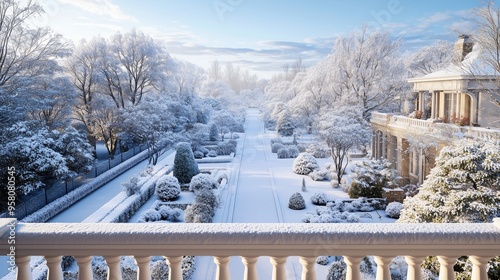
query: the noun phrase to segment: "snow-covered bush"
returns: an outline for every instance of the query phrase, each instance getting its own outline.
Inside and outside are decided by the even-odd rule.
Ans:
[[[227,142],[219,143],[217,153],[220,155],[230,155],[231,153],[235,153],[236,151],[237,142],[234,140],[230,140]]]
[[[295,158],[300,154],[299,150],[296,145],[290,145],[289,147],[288,145],[288,150],[289,158]]]
[[[142,214],[140,218],[137,220],[140,222],[153,222],[161,220],[162,214],[161,216],[160,212],[155,209],[150,208]]]
[[[121,270],[122,280],[136,280],[137,276],[138,268],[133,257],[127,256],[122,256],[121,259],[120,266]]]
[[[359,198],[354,200],[350,203],[350,206],[355,210],[349,212],[359,211],[360,212],[369,212],[375,210],[371,203],[368,202],[366,198],[362,197]]]
[[[330,180],[330,172],[327,170],[315,170],[308,174],[308,175],[312,180],[317,181]]]
[[[197,203],[201,203],[209,205],[214,211],[218,206],[218,199],[212,190],[208,189],[201,189],[196,193],[195,202]]]
[[[209,156],[207,157],[216,157],[218,155],[216,151],[214,150],[210,150],[212,151],[209,151],[207,155]]]
[[[274,143],[273,145],[272,143],[271,149],[272,153],[276,153],[280,150],[285,148],[285,146],[281,143]]]
[[[339,260],[333,262],[329,269],[328,274],[326,279],[329,280],[346,280],[347,266],[344,261]]]
[[[140,190],[140,186],[138,185],[139,179],[137,176],[132,176],[128,181],[121,183],[123,191],[129,196],[133,195],[136,193]]]
[[[306,152],[307,147],[303,144],[300,144],[300,143],[296,145],[297,149],[298,149],[299,153],[303,153]]]
[[[161,280],[168,279],[169,277],[169,267],[164,259],[162,259],[155,261],[151,262],[150,266],[151,276],[151,280]]]
[[[317,206],[315,212],[308,212],[303,216],[302,221],[305,223],[359,223],[360,219],[358,215],[348,212],[341,212],[337,210],[334,210],[327,205],[328,206]]]
[[[351,198],[365,197],[370,198],[382,198],[383,188],[391,188],[396,186],[395,182],[397,179],[397,174],[395,170],[390,168],[391,164],[386,160],[368,160],[370,161],[357,162],[352,169],[353,174],[351,174],[352,182],[350,187],[348,193]]]
[[[311,196],[311,203],[315,205],[322,206],[326,205],[330,200],[326,194],[324,193],[316,193]]]
[[[103,257],[99,256],[94,256],[91,261],[92,265],[93,279],[96,280],[107,280],[108,268]]]
[[[186,223],[211,223],[213,220],[213,210],[209,205],[202,203],[193,203],[195,204],[190,205],[186,208],[185,213],[184,219]]]
[[[326,158],[329,156],[328,149],[324,146],[317,143],[312,143],[314,144],[310,144],[306,149],[306,152],[311,154],[316,158]]]
[[[303,197],[299,192],[292,194],[289,200],[289,208],[293,210],[301,210],[306,208],[305,201]]]
[[[190,182],[192,177],[198,174],[199,172],[198,164],[196,162],[190,144],[186,142],[182,142],[177,145],[175,158],[174,159],[174,167],[173,174],[178,180],[180,184],[186,184]]]
[[[196,150],[193,154],[195,159],[200,159],[204,157],[204,156],[203,152],[197,150],[197,152]]]
[[[412,184],[409,184],[401,187],[400,188],[404,191],[405,197],[412,197],[418,194],[420,186]]]
[[[190,185],[189,190],[195,192],[195,194],[203,189],[206,189],[210,190],[218,188],[218,183],[212,175],[201,173],[192,178]]]
[[[161,216],[161,220],[169,221],[174,222],[179,222],[180,220],[180,218],[183,213],[183,212],[181,209],[177,208],[173,208],[166,206],[161,206],[158,212]]]
[[[152,165],[148,165],[143,172],[141,172],[140,176],[142,177],[146,177],[151,176],[154,170],[154,166]]]
[[[171,176],[165,175],[158,179],[157,183],[156,181],[155,193],[161,201],[172,201],[177,199],[180,195],[181,190],[179,182],[177,178]]]
[[[293,163],[293,172],[300,175],[307,175],[313,171],[319,169],[319,166],[315,157],[312,155],[308,153],[300,153]]]
[[[335,180],[331,180],[330,183],[331,187],[334,188],[339,188],[340,186],[340,185],[337,180],[333,179]]]
[[[289,153],[288,148],[284,147],[282,148],[280,148],[277,152],[277,158],[282,159],[288,158],[290,157]],[[279,144],[274,144],[277,145],[281,145]]]
[[[319,256],[318,258],[317,256],[316,263],[323,266],[324,266],[328,265],[330,262],[330,258],[327,256]]]
[[[401,210],[403,209],[403,204],[399,202],[392,202],[388,204],[385,210],[387,216],[391,217],[392,218],[399,218]]]

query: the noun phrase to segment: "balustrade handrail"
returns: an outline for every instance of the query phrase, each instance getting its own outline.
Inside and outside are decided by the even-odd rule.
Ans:
[[[110,224],[72,223],[23,224],[19,223],[16,228],[16,254],[21,256],[40,255],[162,255],[166,253],[176,255],[197,255],[201,256],[230,255],[284,256],[305,255],[350,255],[354,254],[375,255],[390,253],[392,255],[434,255],[500,255],[500,226],[492,224],[382,224],[378,223],[352,224],[185,224]],[[1,241],[0,254],[7,254],[9,247],[5,239]]]

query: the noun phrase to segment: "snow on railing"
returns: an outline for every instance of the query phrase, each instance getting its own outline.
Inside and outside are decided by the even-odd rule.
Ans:
[[[371,121],[372,123],[376,123],[384,125],[388,125],[387,124],[389,121],[392,114],[375,112],[372,112],[371,117]]]
[[[170,267],[169,279],[182,280],[181,262],[182,256],[213,256],[217,268],[216,279],[229,279],[229,256],[242,256],[246,272],[238,279],[257,279],[256,263],[259,256],[270,256],[273,267],[273,279],[287,279],[284,265],[288,256],[299,256],[302,267],[302,279],[316,279],[315,262],[317,256],[343,256],[347,266],[347,279],[361,279],[359,264],[364,256],[374,256],[377,264],[377,280],[390,279],[389,265],[394,256],[405,256],[408,266],[407,279],[422,279],[421,266],[425,256],[437,256],[440,263],[440,279],[454,279],[453,266],[459,256],[469,256],[473,264],[473,280],[487,280],[487,261],[500,254],[500,220],[496,219],[494,224],[300,224],[163,224],[159,223],[131,224],[84,224],[80,223],[18,224],[15,233],[15,258],[18,269],[17,279],[31,279],[30,256],[45,256],[49,270],[49,279],[63,279],[61,268],[61,256],[75,255],[79,269],[79,279],[92,279],[91,256],[104,256],[109,268],[109,279],[121,279],[120,256],[135,256],[138,267],[138,279],[150,279],[149,256],[165,256]],[[0,254],[7,255],[13,250],[8,243],[10,222],[16,220],[0,219],[0,231],[3,235],[0,244]]]

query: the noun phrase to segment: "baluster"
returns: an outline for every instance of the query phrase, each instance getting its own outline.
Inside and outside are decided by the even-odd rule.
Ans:
[[[15,262],[17,266],[17,279],[32,279],[30,264],[31,257],[30,256],[26,256],[20,257],[21,256],[17,257],[16,256]]]
[[[79,268],[78,275],[79,280],[92,280],[93,278],[92,265],[92,257],[90,256],[84,256],[82,257],[80,256],[75,257]]]
[[[475,256],[470,256],[469,258],[471,261],[473,265],[472,272],[472,280],[488,280],[487,269],[488,262],[491,258],[492,257]]]
[[[120,280],[122,279],[121,270],[120,266],[121,258],[120,256],[111,256],[109,257],[105,257],[106,262],[108,266],[108,280]]]
[[[287,278],[286,276],[285,265],[287,258],[288,257],[272,257],[271,256],[270,261],[273,266],[273,273],[272,280],[286,280]]]
[[[229,256],[221,257],[215,256],[214,258],[214,262],[217,266],[216,279],[219,280],[229,280],[230,278],[229,264],[230,258]]]
[[[356,256],[344,256],[344,261],[347,265],[347,269],[346,280],[361,280],[361,274],[359,269],[359,265],[361,261],[362,257]]]
[[[437,256],[438,260],[440,264],[439,280],[453,280],[455,279],[454,274],[454,269],[453,271],[454,264],[455,264],[458,257],[446,256]]]
[[[138,267],[138,280],[150,280],[151,278],[150,265],[150,256],[139,256],[135,257],[134,255],[135,262]]]
[[[392,260],[395,257],[390,257],[374,256],[374,259],[377,265],[376,279],[378,280],[391,279],[390,268],[390,264]]]
[[[256,270],[256,265],[258,258],[259,257],[242,257],[242,261],[245,266],[245,272],[244,279],[247,280],[256,280],[258,279],[257,268]]]
[[[421,266],[425,258],[426,257],[406,256],[405,259],[408,265],[408,267],[407,280],[422,280],[422,273]]]
[[[169,273],[169,280],[182,280],[182,268],[181,266],[182,256],[177,256],[173,257],[166,257],[166,261],[170,268]]]
[[[61,264],[62,258],[61,256],[45,256],[47,267],[48,265],[48,280],[63,280],[63,276]]]
[[[314,280],[316,279],[315,266],[316,257],[300,257],[299,262],[301,263],[302,267],[302,275],[301,279],[304,280]]]

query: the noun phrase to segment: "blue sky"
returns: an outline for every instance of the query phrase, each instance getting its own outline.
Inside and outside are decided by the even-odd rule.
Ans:
[[[37,0],[44,6],[47,13],[43,18],[39,19],[40,23],[50,25],[54,30],[77,43],[81,39],[99,35],[107,37],[119,31],[124,33],[133,28],[140,30],[165,43],[167,51],[174,57],[192,62],[206,68],[214,59],[224,63],[230,61],[263,77],[268,77],[273,73],[281,70],[282,66],[301,57],[307,66],[325,57],[330,53],[335,37],[346,34],[366,24],[391,33],[393,37],[404,40],[403,50],[411,51],[439,40],[454,41],[458,34],[471,32],[472,24],[467,20],[468,10],[481,5],[481,0],[434,1],[423,0],[351,0],[347,1],[329,0],[306,1],[238,0],[46,0]]]

